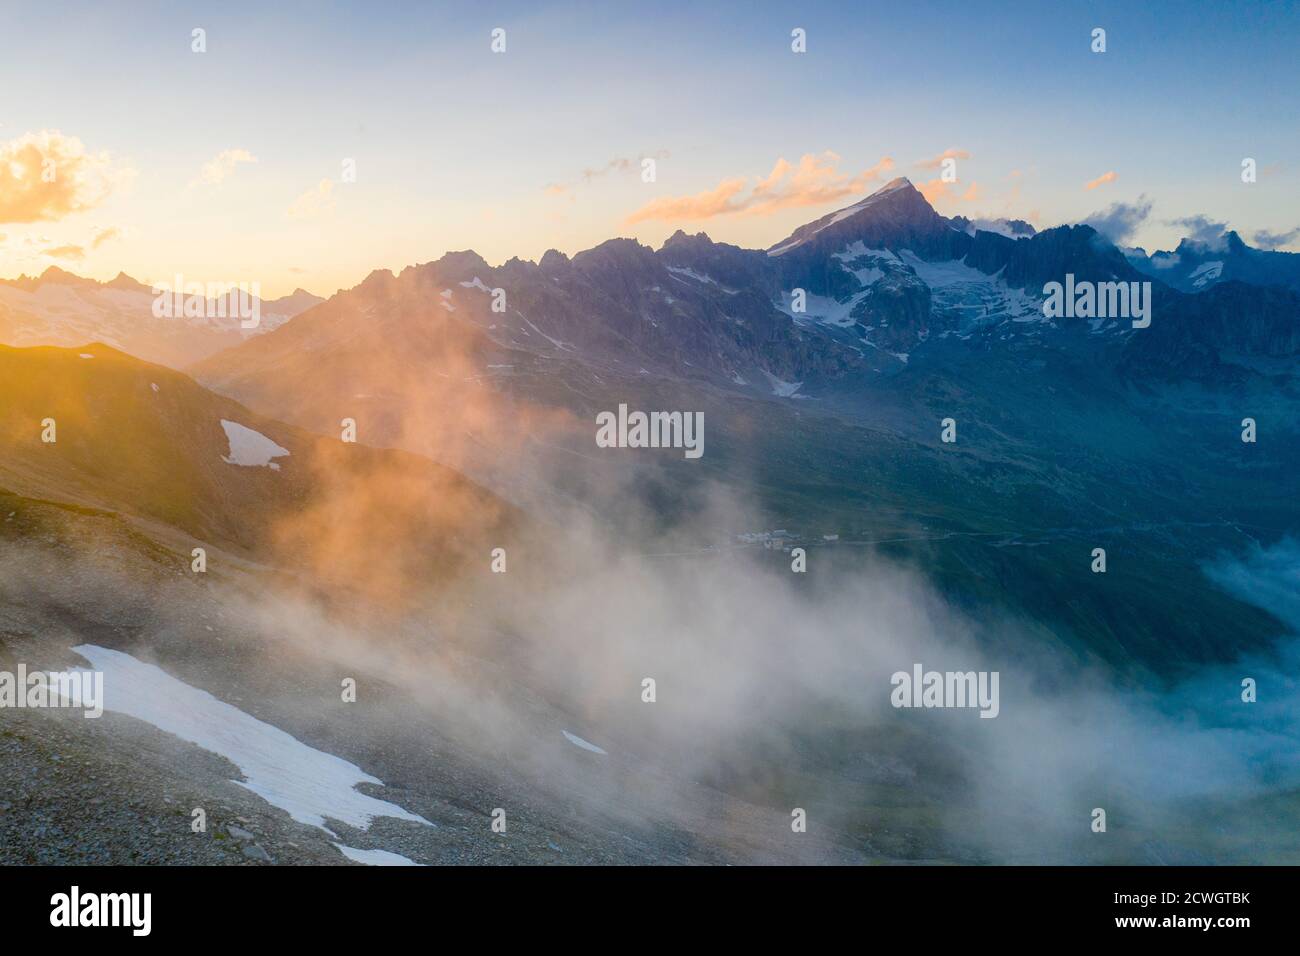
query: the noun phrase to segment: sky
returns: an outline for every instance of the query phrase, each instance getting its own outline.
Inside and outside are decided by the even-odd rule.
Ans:
[[[142,281],[258,282],[268,298],[303,287],[324,296],[356,284],[374,269],[399,269],[471,247],[494,265],[515,256],[536,260],[550,247],[571,254],[620,235],[657,247],[678,228],[749,247],[771,247],[799,225],[855,201],[896,176],[908,176],[944,215],[1024,218],[1040,228],[1092,219],[1120,225],[1117,240],[1154,250],[1221,223],[1294,252],[1300,219],[1300,4],[1279,2],[955,3],[412,3],[20,3],[0,2],[0,277],[39,273],[51,265],[104,280],[123,271]],[[956,183],[941,181],[938,160],[955,159]],[[1240,181],[1244,158],[1256,159],[1257,182]],[[794,29],[806,31],[806,53],[792,52]],[[1106,52],[1091,51],[1096,27],[1106,30]],[[205,30],[206,52],[194,52],[193,30]],[[491,50],[497,28],[504,30],[505,52]]]

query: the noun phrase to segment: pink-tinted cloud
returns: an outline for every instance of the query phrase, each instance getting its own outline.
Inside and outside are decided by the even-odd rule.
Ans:
[[[1108,184],[1117,180],[1118,176],[1115,171],[1108,171],[1097,178],[1088,182],[1084,186],[1085,190],[1093,190],[1103,185]]]
[[[117,227],[94,228],[91,243],[91,249],[97,248],[107,242],[120,238],[123,234],[123,230]]]
[[[52,258],[67,260],[79,260],[83,259],[85,255],[85,251],[84,247],[77,245],[64,245],[46,249],[43,254]]]
[[[723,181],[714,189],[688,196],[656,198],[635,211],[624,222],[629,225],[644,221],[658,220],[668,222],[699,220],[742,211],[745,207],[744,198],[740,198],[746,187],[746,179],[738,178]]]
[[[926,182],[917,187],[924,197],[932,206],[944,201],[959,202],[973,202],[983,197],[978,183],[973,182],[961,192],[957,192],[961,184],[954,182],[946,182],[938,178]]]
[[[769,174],[749,185],[750,180],[744,177],[725,179],[712,189],[689,196],[661,197],[647,203],[625,218],[624,225],[630,225],[646,221],[682,222],[735,214],[766,216],[785,208],[822,205],[862,193],[894,165],[892,158],[884,157],[874,166],[855,175],[843,174],[837,169],[840,156],[829,151],[819,155],[805,153],[795,165],[782,158],[777,160]]]

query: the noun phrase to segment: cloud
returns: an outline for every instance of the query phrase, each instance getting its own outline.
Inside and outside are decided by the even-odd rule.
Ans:
[[[201,168],[198,180],[193,184],[215,185],[220,183],[233,174],[237,165],[243,163],[257,163],[258,159],[245,149],[229,149],[221,152]]]
[[[1103,185],[1111,183],[1117,180],[1118,174],[1112,170],[1105,173],[1097,178],[1085,183],[1084,190],[1094,190]]]
[[[1257,230],[1253,236],[1253,242],[1255,246],[1266,249],[1275,250],[1292,243],[1300,236],[1300,226],[1286,232],[1276,233],[1265,230]]]
[[[710,190],[688,196],[658,198],[643,205],[624,220],[624,225],[654,220],[672,223],[735,214],[766,216],[785,208],[821,205],[866,192],[866,188],[894,166],[892,158],[884,157],[874,166],[852,176],[838,171],[839,155],[829,151],[820,155],[804,154],[796,165],[779,158],[769,174],[751,185],[746,177],[727,178]]]
[[[940,167],[945,159],[967,159],[971,158],[971,154],[966,151],[953,148],[948,148],[936,156],[929,159],[920,160],[915,163],[916,166],[928,169],[936,169]]]
[[[981,198],[978,183],[973,182],[959,195],[956,190],[960,183],[950,182],[937,178],[924,183],[917,187],[926,201],[933,205],[942,200],[971,202]]]
[[[88,238],[77,241],[68,241],[30,233],[22,236],[14,236],[14,253],[16,261],[31,261],[43,258],[65,261],[82,261],[91,252],[106,243],[126,235],[126,231],[116,226],[92,228]],[[0,234],[0,245],[4,244],[5,236]]]
[[[1133,203],[1115,202],[1104,210],[1093,213],[1084,219],[1083,223],[1088,225],[1117,245],[1128,245],[1139,227],[1149,218],[1154,203],[1143,194]]]
[[[52,258],[71,260],[79,260],[83,259],[85,255],[85,251],[84,247],[77,245],[64,245],[44,250],[43,254]]]
[[[668,222],[707,219],[722,215],[740,212],[745,208],[745,202],[741,195],[745,191],[746,181],[743,177],[724,181],[713,189],[690,196],[674,197],[661,197],[651,201],[627,217],[624,224],[629,225],[642,221],[659,220]]]
[[[334,207],[334,202],[332,194],[335,183],[326,177],[320,181],[315,188],[308,191],[297,198],[287,211],[289,218],[310,218],[317,215],[333,213]]]
[[[97,248],[105,243],[119,238],[123,235],[123,231],[117,227],[107,227],[103,228],[97,227],[92,231],[91,249]]]
[[[1227,223],[1213,220],[1201,213],[1193,216],[1180,218],[1167,221],[1166,225],[1177,226],[1187,230],[1186,236],[1193,241],[1218,248],[1223,247],[1225,234],[1228,228]]]
[[[671,154],[666,149],[634,158],[616,157],[600,167],[583,169],[576,182],[568,184],[551,183],[544,188],[546,195],[559,196],[571,193],[577,186],[588,185],[612,173],[640,173],[644,159],[666,159]]]
[[[128,169],[116,167],[108,152],[88,153],[79,139],[51,130],[29,133],[0,145],[0,223],[29,223],[60,220],[70,215],[92,209],[101,204],[130,173]]]

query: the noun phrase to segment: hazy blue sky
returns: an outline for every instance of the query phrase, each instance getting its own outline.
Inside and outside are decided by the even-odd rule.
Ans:
[[[51,263],[103,278],[123,270],[144,279],[259,280],[272,295],[302,285],[324,294],[355,283],[373,268],[398,268],[471,246],[492,262],[558,248],[569,254],[619,234],[657,245],[678,227],[746,245],[770,246],[799,224],[852,201],[898,174],[922,186],[939,174],[917,163],[956,150],[960,183],[933,200],[942,213],[1026,217],[1040,227],[1078,220],[1113,203],[1149,198],[1153,209],[1133,238],[1148,247],[1171,247],[1186,230],[1167,221],[1200,213],[1250,234],[1299,227],[1300,11],[1294,3],[926,3],[274,4],[66,4],[4,4],[0,46],[0,147],[18,167],[34,152],[27,134],[58,131],[35,144],[83,176],[78,196],[4,198],[20,173],[0,181],[0,276],[40,270]],[[1259,182],[1241,184],[1242,158],[1258,160]],[[1107,29],[1107,53],[1090,52],[1092,28]],[[808,53],[792,54],[790,31],[806,29]],[[207,30],[207,53],[190,52],[194,27]],[[641,182],[641,158],[656,158],[656,182]],[[343,159],[356,159],[357,182],[340,183]],[[506,53],[488,48],[494,27],[506,29]]]

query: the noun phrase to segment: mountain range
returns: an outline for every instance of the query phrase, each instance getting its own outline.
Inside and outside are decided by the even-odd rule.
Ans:
[[[1211,702],[1235,700],[1242,659],[1274,694],[1265,664],[1290,632],[1284,583],[1266,608],[1211,570],[1299,535],[1300,298],[1280,277],[1291,258],[1189,285],[1082,224],[1054,227],[942,217],[902,178],[760,250],[677,231],[657,251],[628,239],[493,267],[471,250],[368,278],[322,302],[305,293],[262,304],[262,326],[154,317],[151,290],[124,276],[103,284],[56,271],[0,289],[0,663],[72,661],[86,643],[134,655],[312,746],[364,766],[374,788],[439,827],[303,828],[178,738],[131,719],[99,738],[23,713],[0,740],[14,762],[47,775],[14,796],[0,854],[38,860],[27,833],[71,818],[82,829],[55,859],[338,862],[340,839],[422,860],[573,860],[1150,862],[1260,859],[1257,819],[1279,820],[1264,859],[1294,860],[1294,790],[1196,799],[1157,825],[1163,764],[1234,768],[1242,741],[1287,737],[1251,727],[1234,704],[1224,733],[1181,736]],[[961,723],[875,715],[889,671],[943,654],[965,669],[984,656],[1004,672],[1003,717]],[[622,407],[702,413],[705,454],[692,461],[675,449],[597,448],[596,415]],[[1048,319],[1043,286],[1066,280],[1152,284],[1151,325],[1137,329],[1127,317]],[[99,801],[152,815],[105,858]],[[188,807],[208,806],[231,839],[194,840]],[[1090,838],[1085,810],[1104,798],[1118,823],[1105,843]],[[491,807],[509,805],[514,843],[484,841]],[[808,804],[816,843],[790,833],[788,807]],[[657,675],[663,701],[644,706],[642,674]],[[1112,709],[1090,705],[1097,688],[1114,688]],[[1193,680],[1195,693],[1144,708]],[[990,746],[986,723],[1012,732]],[[791,574],[798,548],[810,573]]]
[[[275,329],[294,316],[324,300],[301,289],[288,296],[264,302],[251,295],[248,308],[256,307],[261,315],[257,328],[243,329],[237,310],[215,299],[203,310],[204,316],[165,318],[154,316],[155,293],[152,288],[122,273],[109,282],[97,282],[51,266],[39,276],[0,281],[0,342],[13,346],[44,345],[71,347],[98,341],[151,362],[179,368],[261,333]]]
[[[1213,241],[1187,238],[1182,240],[1173,252],[1158,251],[1148,256],[1140,247],[1127,251],[1127,256],[1134,266],[1146,274],[1182,291],[1189,292],[1203,291],[1221,283],[1235,280],[1254,285],[1280,286],[1293,291],[1300,291],[1300,254],[1252,248],[1241,239],[1237,232],[1229,230]]]
[[[669,525],[696,513],[708,487],[730,487],[744,503],[734,533],[780,527],[810,537],[850,537],[922,566],[958,602],[1007,608],[1041,623],[1045,638],[1125,666],[1160,667],[1235,654],[1277,635],[1280,623],[1205,585],[1201,566],[1217,553],[1300,530],[1288,477],[1296,465],[1300,295],[1278,279],[1296,256],[1241,249],[1259,268],[1227,271],[1202,285],[1163,281],[1181,274],[1126,254],[1086,224],[1049,228],[942,218],[908,180],[899,178],[852,205],[806,224],[766,250],[746,249],[678,231],[656,250],[629,239],[613,239],[570,257],[552,249],[536,262],[513,259],[495,268],[469,250],[400,271],[376,271],[358,285],[244,338],[237,329],[186,330],[170,361],[203,385],[272,420],[329,437],[354,420],[362,444],[429,457],[541,518],[576,504],[615,526],[626,519],[626,489]],[[704,411],[709,436],[703,460],[591,453],[594,415],[620,405]],[[76,319],[48,312],[47,328],[130,351],[139,303],[101,326],[99,303],[143,294],[126,279],[86,285],[58,274],[5,287],[8,295],[61,295]],[[1136,329],[1127,318],[1048,319],[1043,286],[1069,276],[1080,282],[1152,282],[1152,323]],[[1101,587],[1085,560],[1095,545],[1124,550]],[[141,318],[142,354],[169,339]],[[1243,444],[1241,421],[1258,421],[1261,440]],[[956,442],[941,441],[941,421],[956,423]]]
[[[480,355],[498,358],[512,351],[609,363],[631,374],[667,374],[769,397],[828,397],[876,373],[895,373],[921,343],[955,337],[975,344],[1006,339],[1020,343],[1070,331],[1114,339],[1119,353],[1135,339],[1127,321],[1053,322],[1042,315],[1043,285],[1072,274],[1076,281],[1142,281],[1151,275],[1089,226],[1063,226],[1014,238],[943,219],[907,180],[899,178],[853,205],[801,227],[764,252],[714,242],[706,235],[677,232],[657,251],[626,239],[614,239],[570,258],[552,249],[537,264],[514,259],[495,269],[473,252],[458,252],[394,275],[379,272],[282,333],[244,344],[194,367],[198,375],[238,390],[259,387],[259,365],[274,352],[287,359],[294,346],[311,336],[316,350],[348,336],[331,328],[392,320],[391,305],[404,314],[424,310],[435,320],[450,319],[450,335],[476,336]],[[1156,280],[1157,325],[1186,331],[1195,324],[1198,339],[1218,353],[1273,358],[1292,354],[1295,300],[1278,267],[1239,280],[1252,287],[1235,294],[1253,314],[1230,327],[1211,328],[1192,292]],[[506,312],[491,312],[489,289],[506,290]],[[1285,264],[1300,260],[1300,255],[1248,251]],[[806,310],[793,307],[795,289],[805,291]]]

